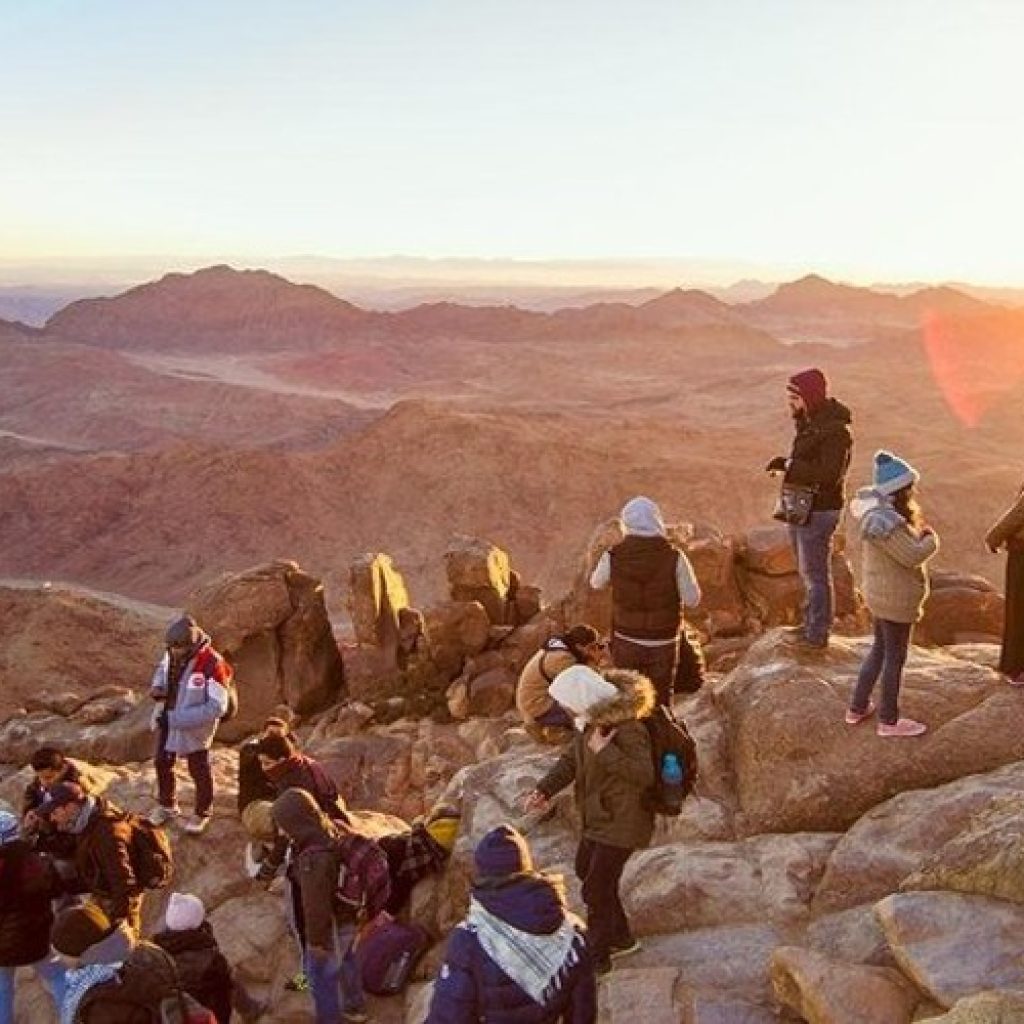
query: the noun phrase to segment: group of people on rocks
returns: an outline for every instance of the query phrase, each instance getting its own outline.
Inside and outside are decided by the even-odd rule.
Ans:
[[[651,499],[638,495],[622,508],[620,539],[594,554],[588,584],[612,592],[611,644],[582,622],[549,639],[522,669],[515,701],[531,736],[562,747],[552,767],[523,798],[523,811],[545,817],[558,793],[573,785],[580,830],[574,865],[586,911],[585,923],[568,909],[562,879],[536,870],[526,837],[509,822],[493,828],[477,843],[468,913],[449,938],[428,1011],[428,1024],[497,1022],[593,1024],[597,1015],[597,980],[617,959],[640,951],[618,891],[630,855],[650,844],[657,814],[650,795],[660,772],[651,721],[658,711],[671,717],[672,693],[700,686],[702,655],[687,630],[683,612],[700,604],[701,590],[692,566]],[[168,887],[174,857],[163,828],[179,815],[174,762],[181,756],[194,783],[195,805],[182,830],[198,837],[209,827],[215,798],[210,752],[219,724],[237,703],[232,669],[197,623],[186,615],[170,625],[152,683],[157,802],[145,820],[120,808],[100,792],[87,766],[50,747],[36,751],[20,815],[0,810],[0,1024],[14,1024],[14,972],[31,966],[54,1001],[62,1024],[228,1021],[233,1011],[254,1020],[266,1009],[232,976],[198,896],[171,892],[159,932],[142,939],[143,902],[149,889]],[[246,860],[250,877],[271,887],[283,875],[284,910],[302,965],[288,987],[310,990],[317,1024],[369,1020],[363,978],[368,948],[397,923],[419,878],[443,870],[458,830],[457,813],[443,806],[399,833],[372,836],[347,806],[328,770],[301,750],[291,710],[282,705],[239,750],[237,810],[250,840]],[[913,737],[926,732],[925,724],[899,715],[899,687],[912,633],[928,594],[927,564],[940,544],[917,504],[918,473],[907,461],[881,450],[873,458],[871,484],[859,489],[849,507],[863,543],[862,591],[874,620],[872,644],[860,668],[844,719],[853,727],[877,714],[879,737]],[[765,470],[782,478],[776,517],[786,522],[805,593],[804,619],[792,641],[810,653],[826,650],[833,623],[832,545],[844,509],[853,445],[850,409],[831,396],[824,373],[811,368],[788,379],[786,394],[795,429],[790,453],[772,458]],[[1006,617],[1000,665],[1008,683],[1024,687],[1024,489],[985,538],[992,552],[1007,548]],[[401,985],[419,948],[410,943],[398,974]],[[881,680],[880,707],[871,698]]]

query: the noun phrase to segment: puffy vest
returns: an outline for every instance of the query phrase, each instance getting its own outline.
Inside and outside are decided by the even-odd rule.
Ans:
[[[676,579],[677,551],[666,538],[629,535],[610,552],[613,602],[613,629],[622,635],[647,640],[668,640],[677,636],[682,622],[682,611]]]

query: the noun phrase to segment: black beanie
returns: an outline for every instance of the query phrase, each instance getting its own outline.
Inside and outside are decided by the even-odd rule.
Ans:
[[[57,952],[74,957],[79,957],[88,949],[112,933],[115,927],[101,908],[91,902],[66,909],[57,915],[51,930],[51,944]]]
[[[532,857],[526,840],[522,834],[511,825],[504,824],[496,827],[483,836],[476,847],[474,856],[477,878],[501,877],[533,871]]]

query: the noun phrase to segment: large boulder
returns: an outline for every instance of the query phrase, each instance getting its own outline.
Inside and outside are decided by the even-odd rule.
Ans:
[[[410,604],[405,582],[388,555],[379,552],[362,554],[351,563],[349,574],[349,606],[357,643],[377,646],[388,655],[391,663],[396,663],[399,641],[399,612]]]
[[[918,878],[925,888],[957,888],[939,882],[945,881],[944,864],[952,868],[959,861],[943,858],[943,851],[961,836],[976,836],[978,845],[965,838],[965,845],[977,851],[978,862],[984,864],[1001,844],[985,825],[973,830],[975,818],[995,808],[1024,789],[1024,764],[1015,764],[988,773],[973,775],[934,788],[902,792],[869,811],[846,832],[833,851],[814,902],[815,913],[832,913],[875,901],[898,889],[906,877]],[[1012,846],[1012,833],[1007,836],[1007,847]],[[1005,886],[1014,886],[1013,880],[1006,879]],[[916,874],[928,869],[928,875]]]
[[[927,1018],[922,1024],[1021,1024],[1024,1020],[1024,990],[1005,990],[985,992],[959,1000],[950,1011],[940,1016]]]
[[[343,690],[344,678],[341,657],[326,611],[322,583],[299,568],[294,562],[278,561],[234,575],[228,575],[198,590],[189,599],[187,609],[211,636],[216,647],[234,665],[239,693],[239,715],[220,730],[223,739],[235,739],[256,729],[275,705],[286,703],[299,713],[313,712],[332,703]]]
[[[467,658],[484,650],[490,639],[491,621],[483,605],[477,601],[451,601],[428,609],[426,613],[426,628],[430,657],[439,670],[450,678],[457,676],[462,670]]]
[[[728,721],[739,810],[737,829],[740,834],[789,831],[843,831],[870,809],[900,791],[933,786],[1024,758],[1024,732],[1019,727],[1019,694],[1004,685],[996,672],[937,652],[912,649],[903,678],[900,710],[929,724],[929,734],[913,740],[880,740],[871,723],[849,728],[843,718],[868,641],[834,637],[827,651],[804,652],[781,631],[773,631],[754,644],[741,664],[715,690],[715,696]]]
[[[922,892],[891,895],[877,905],[876,911],[899,966],[918,988],[943,1007],[952,1007],[958,1000],[991,989],[1024,989],[1024,961],[1020,953],[1020,937],[1024,928],[1024,906],[990,898],[949,893]]]
[[[694,527],[693,535],[684,545],[702,591],[702,603],[692,614],[693,620],[705,628],[713,636],[729,636],[743,631],[747,624],[746,610],[737,579],[735,545],[732,539],[705,525]]]
[[[923,617],[915,632],[919,642],[940,645],[948,645],[976,641],[998,641],[1002,634],[1005,603],[1003,597],[991,583],[980,576],[952,572],[932,571],[931,576],[931,592],[925,604]]]
[[[459,535],[452,538],[445,554],[445,565],[451,599],[457,602],[478,601],[484,608],[493,624],[503,624],[506,618],[506,605],[509,592],[511,568],[509,556],[504,550],[487,541],[472,537]]]
[[[909,1024],[913,1010],[919,998],[898,971],[888,968],[844,964],[808,950],[796,947],[779,947],[773,954],[771,964],[772,983],[779,1002],[795,1010],[806,1024]]]

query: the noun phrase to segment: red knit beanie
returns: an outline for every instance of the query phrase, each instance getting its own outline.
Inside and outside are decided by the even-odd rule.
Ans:
[[[828,382],[823,372],[815,367],[800,372],[790,377],[787,386],[787,391],[802,398],[809,413],[825,402],[828,397]]]

